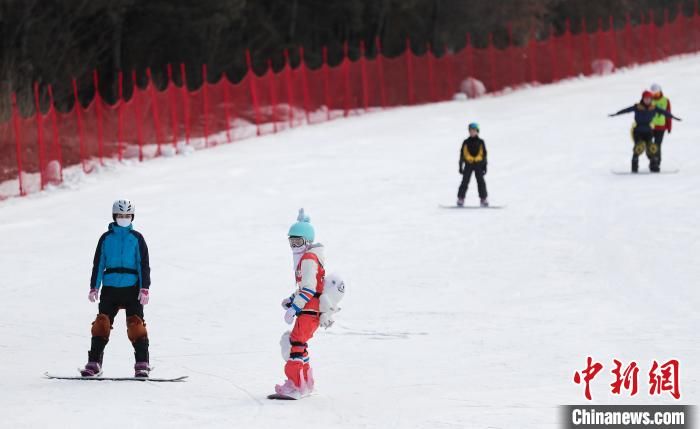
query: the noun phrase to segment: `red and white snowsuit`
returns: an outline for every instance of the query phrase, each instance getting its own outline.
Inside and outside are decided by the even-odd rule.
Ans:
[[[324,264],[325,260],[323,245],[314,245],[306,251],[300,259],[295,271],[297,290],[290,306],[297,311],[296,321],[290,335],[291,349],[290,355],[285,365],[285,373],[288,379],[294,382],[297,388],[302,388],[302,376],[305,381],[309,379],[309,372],[310,368],[307,342],[310,340],[319,326],[320,316],[320,296],[323,292],[325,273]]]

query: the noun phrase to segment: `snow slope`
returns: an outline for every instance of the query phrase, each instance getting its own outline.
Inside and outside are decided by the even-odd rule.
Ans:
[[[648,397],[647,374],[652,360],[680,359],[682,404],[700,400],[699,265],[700,156],[697,96],[700,91],[700,56],[647,66],[602,78],[576,80],[495,97],[400,109],[308,127],[180,157],[118,168],[85,178],[77,187],[0,202],[0,259],[2,263],[0,333],[1,427],[132,428],[169,427],[276,428],[302,424],[307,428],[558,428],[558,404],[583,403],[583,387],[572,383],[574,371],[583,369],[589,354],[606,367],[591,385],[595,403],[672,403],[670,396]],[[153,281],[151,301],[146,310],[155,376],[190,375],[190,381],[178,384],[92,383],[44,380],[43,371],[72,374],[85,362],[96,305],[86,301],[94,245],[108,224],[111,201],[122,196],[136,201],[136,225],[150,244]],[[301,206],[306,208],[328,253],[328,270],[343,273],[348,281],[347,296],[335,327],[317,334],[310,346],[319,394],[300,402],[269,402],[264,398],[283,377],[278,339],[286,328],[278,302],[293,290],[291,257],[284,234]],[[610,168],[627,169],[631,152],[628,117],[609,119],[604,115],[632,104],[652,81],[660,82],[673,101],[674,112],[684,119],[665,142],[663,168],[681,168],[677,175],[614,176]],[[442,210],[437,204],[454,202],[458,182],[457,155],[468,121],[480,121],[490,158],[487,180],[492,203],[508,205],[505,210],[474,211]],[[105,357],[105,375],[131,375],[133,355],[120,314]],[[641,392],[631,399],[610,396],[612,358],[639,362]],[[467,199],[477,202],[473,185]]]

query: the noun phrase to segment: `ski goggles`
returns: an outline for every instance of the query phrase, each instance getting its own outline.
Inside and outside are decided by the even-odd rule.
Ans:
[[[290,236],[289,239],[289,243],[291,248],[297,248],[302,247],[306,244],[306,240],[302,237],[298,236]]]

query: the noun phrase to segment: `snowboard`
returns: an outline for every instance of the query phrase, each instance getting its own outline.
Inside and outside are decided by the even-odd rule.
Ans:
[[[45,377],[49,379],[71,380],[90,381],[133,381],[166,382],[181,382],[188,378],[188,376],[183,376],[171,378],[136,377],[107,377],[97,376],[93,377],[71,376],[63,376],[53,375],[47,372],[46,371]]]
[[[274,393],[276,394],[271,394],[267,396],[267,399],[274,400],[297,400],[297,399],[292,397],[280,394]]]
[[[617,170],[611,170],[612,173],[616,175],[652,175],[675,174],[679,173],[680,169],[675,169],[673,170],[662,170],[659,172],[653,173],[649,171],[640,171],[636,173],[632,173],[631,171],[627,170],[623,171]]]
[[[440,207],[446,209],[500,209],[505,208],[505,206],[497,205],[490,205],[485,207],[473,205],[466,205],[462,206],[452,205],[442,205],[441,203]]]

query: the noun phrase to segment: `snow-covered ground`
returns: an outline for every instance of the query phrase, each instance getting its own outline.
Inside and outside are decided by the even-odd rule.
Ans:
[[[0,256],[2,263],[0,329],[0,427],[133,428],[168,427],[305,428],[558,428],[558,404],[584,403],[583,388],[571,380],[590,355],[606,367],[591,384],[595,403],[674,403],[668,394],[650,398],[646,375],[652,360],[680,359],[682,404],[695,404],[700,398],[699,233],[700,187],[700,122],[697,99],[700,89],[700,56],[642,67],[603,78],[577,80],[476,100],[400,109],[318,125],[173,158],[111,169],[85,178],[75,187],[0,202]],[[150,246],[153,283],[150,303],[146,308],[155,376],[190,375],[189,382],[174,384],[52,381],[42,378],[43,371],[72,374],[85,363],[96,305],[86,301],[94,246],[110,219],[111,201],[130,197],[137,205],[136,225]],[[328,253],[328,270],[343,273],[349,284],[336,327],[319,333],[309,344],[319,393],[300,402],[270,402],[264,398],[283,377],[278,341],[286,327],[278,302],[293,290],[291,258],[285,235],[300,206],[306,208]],[[631,116],[609,119],[605,115],[636,102],[642,89],[655,81],[662,84],[682,119],[664,145],[663,169],[680,168],[677,175],[615,176],[609,170],[629,168]],[[469,121],[479,121],[489,152],[488,186],[492,203],[508,205],[504,210],[443,210],[437,205],[453,203],[459,181],[457,155]],[[120,314],[105,355],[105,375],[130,375],[134,357]],[[640,393],[631,399],[613,397],[610,392],[612,358],[640,364]],[[474,185],[467,199],[477,202]]]

